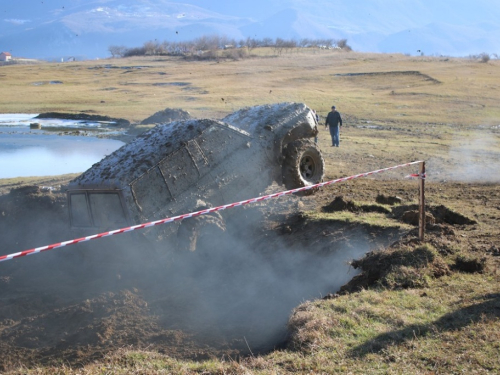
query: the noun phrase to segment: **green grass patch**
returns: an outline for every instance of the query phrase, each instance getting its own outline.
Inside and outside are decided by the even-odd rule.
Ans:
[[[341,222],[347,224],[358,224],[371,226],[381,228],[394,228],[409,229],[414,228],[407,224],[388,218],[386,214],[378,213],[351,212],[347,211],[339,211],[331,213],[317,212],[310,212],[306,213],[306,218],[313,221],[316,220],[336,222]]]

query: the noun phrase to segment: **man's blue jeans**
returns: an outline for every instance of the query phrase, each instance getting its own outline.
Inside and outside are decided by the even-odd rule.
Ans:
[[[339,147],[339,126],[329,126],[329,128],[332,140],[332,146]]]

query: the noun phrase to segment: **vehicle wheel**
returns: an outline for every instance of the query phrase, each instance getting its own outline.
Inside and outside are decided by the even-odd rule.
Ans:
[[[309,140],[297,140],[286,145],[283,152],[284,159],[282,172],[283,176],[283,183],[288,190],[313,185],[323,181],[325,163],[320,151],[316,144]],[[310,189],[301,192],[301,195],[309,195],[314,193],[318,189]]]
[[[212,212],[212,213],[187,219],[182,221],[177,231],[177,248],[182,251],[195,251],[199,248],[212,248],[222,234],[222,233],[226,231],[225,221],[219,212]],[[195,207],[196,212],[197,211],[209,208],[209,205],[200,200]]]

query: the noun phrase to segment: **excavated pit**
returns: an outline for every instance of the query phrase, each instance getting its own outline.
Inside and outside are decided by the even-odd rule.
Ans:
[[[284,345],[288,337],[286,326],[291,310],[305,300],[319,298],[336,291],[357,273],[349,266],[349,262],[401,235],[396,229],[376,229],[382,241],[373,237],[373,228],[364,228],[326,221],[312,221],[300,212],[316,208],[314,197],[289,197],[240,208],[220,231],[199,230],[195,251],[165,248],[162,242],[153,244],[134,237],[133,233],[124,234],[124,240],[115,242],[113,238],[96,240],[0,263],[0,348],[3,354],[0,363],[0,370],[16,363],[27,366],[63,362],[78,366],[123,347],[153,350],[179,358],[203,359],[228,355],[234,357],[265,352]],[[1,249],[5,253],[70,239],[65,208],[66,201],[63,192],[33,186],[20,188],[0,196],[0,224],[10,235],[1,237]]]

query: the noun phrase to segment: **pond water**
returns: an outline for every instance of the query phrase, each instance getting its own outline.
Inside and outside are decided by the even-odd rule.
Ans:
[[[0,114],[0,178],[5,178],[54,175],[83,172],[107,155],[121,147],[125,143],[115,140],[96,137],[98,131],[108,125],[104,123],[78,120],[50,119],[34,119],[38,114]],[[35,122],[41,125],[41,129],[30,129],[30,124]],[[80,134],[79,136],[67,134]]]

